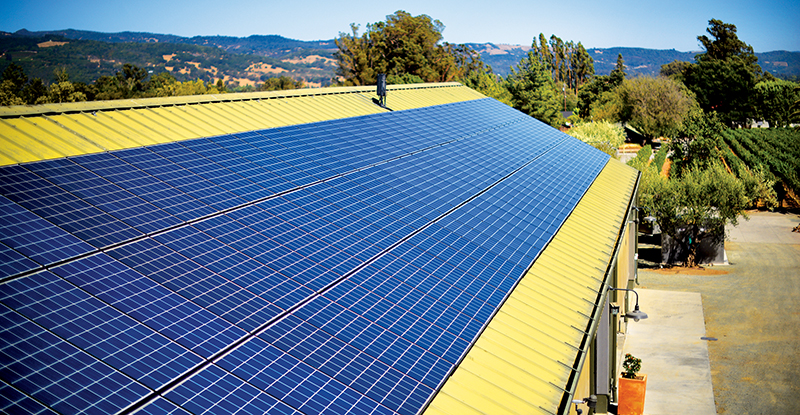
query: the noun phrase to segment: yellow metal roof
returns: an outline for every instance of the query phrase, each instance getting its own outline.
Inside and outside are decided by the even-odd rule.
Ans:
[[[610,160],[568,219],[495,316],[457,369],[444,385],[426,410],[430,414],[452,414],[555,413],[564,395],[580,351],[578,347],[586,337],[593,309],[597,300],[636,181],[637,172],[615,160]],[[136,147],[181,140],[380,113],[388,110],[375,105],[375,87],[348,87],[205,96],[194,96],[34,106],[0,107],[0,165],[5,165]],[[457,83],[390,86],[386,106],[392,110],[402,110],[483,98],[481,94]]]
[[[531,267],[450,378],[446,382],[426,410],[425,415],[456,414],[557,414],[583,341],[591,322],[593,309],[604,284],[605,274],[612,258],[621,226],[626,217],[638,175],[637,171],[612,158],[607,164],[551,242]]]
[[[458,83],[436,83],[432,84],[394,85],[388,86],[387,109],[381,108],[372,101],[377,98],[376,87],[347,87],[210,95],[23,106],[0,107],[0,165],[5,165],[115,150],[175,141],[372,114],[394,110],[402,110],[483,98],[483,95]]]

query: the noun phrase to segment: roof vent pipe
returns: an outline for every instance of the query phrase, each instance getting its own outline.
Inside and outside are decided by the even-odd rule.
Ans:
[[[377,94],[379,98],[379,106],[386,108],[386,97],[387,93],[386,80],[386,74],[378,74],[377,79]]]

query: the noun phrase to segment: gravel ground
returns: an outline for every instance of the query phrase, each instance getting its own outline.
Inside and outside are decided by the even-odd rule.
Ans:
[[[639,269],[639,281],[642,288],[702,293],[707,336],[719,339],[709,342],[709,354],[717,412],[721,414],[800,414],[800,233],[792,233],[791,229],[800,222],[800,216],[793,214],[752,212],[750,221],[742,221],[736,229],[731,229],[725,248],[731,265],[710,267],[703,270],[667,269]]]

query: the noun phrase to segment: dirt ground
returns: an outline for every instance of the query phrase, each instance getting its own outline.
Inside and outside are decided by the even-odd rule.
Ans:
[[[639,269],[639,280],[641,288],[696,292],[702,293],[707,336],[719,339],[709,342],[709,354],[717,412],[721,414],[767,414],[800,413],[800,234],[787,235],[800,219],[796,214],[756,212],[749,221],[740,223],[739,227],[731,232],[731,241],[726,241],[726,251],[730,265],[686,270],[676,269]]]

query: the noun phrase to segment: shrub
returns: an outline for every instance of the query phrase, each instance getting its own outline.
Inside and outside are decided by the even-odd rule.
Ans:
[[[648,168],[650,160],[652,153],[652,148],[650,145],[646,145],[637,152],[636,156],[627,163],[628,165],[637,169],[642,172]]]
[[[613,156],[618,148],[625,142],[625,134],[624,130],[620,125],[605,121],[592,122],[580,124],[570,129],[568,134]]]

